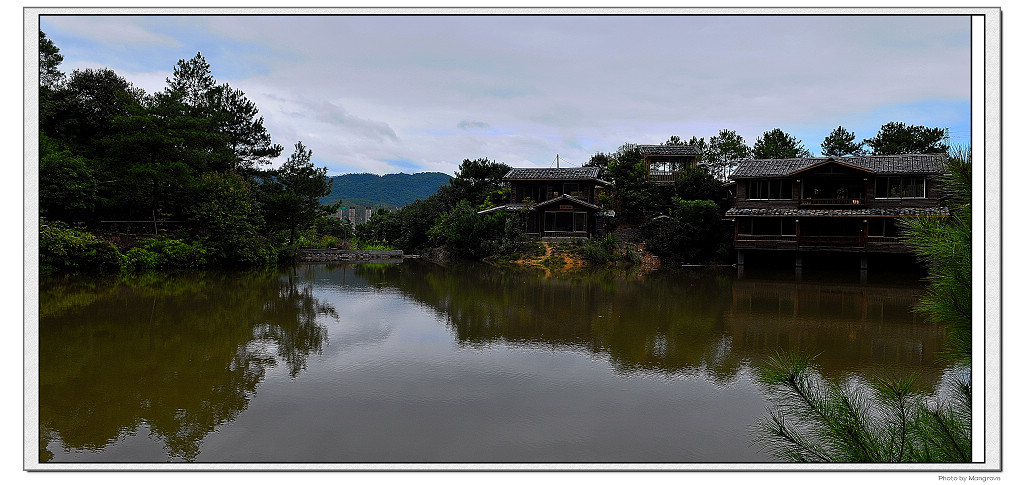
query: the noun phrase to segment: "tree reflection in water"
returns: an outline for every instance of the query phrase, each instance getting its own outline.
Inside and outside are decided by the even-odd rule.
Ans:
[[[591,270],[548,277],[530,271],[497,269],[489,266],[442,267],[409,261],[401,264],[309,265],[285,272],[216,273],[136,278],[46,281],[40,288],[40,455],[42,460],[91,460],[162,459],[160,453],[130,440],[132,434],[149,432],[170,460],[215,461],[224,457],[304,456],[326,461],[348,457],[387,459],[395,455],[359,451],[397,446],[388,439],[403,439],[405,457],[422,458],[419,441],[483,439],[475,435],[481,425],[495,425],[494,415],[507,412],[506,403],[482,399],[472,408],[479,414],[453,414],[448,393],[462,397],[464,378],[478,379],[478,395],[507,398],[507,388],[493,389],[489,385],[555,392],[532,403],[545,414],[574,399],[591,400],[613,382],[642,393],[616,396],[622,402],[649,399],[665,403],[664,413],[646,420],[592,409],[580,423],[602,422],[607,416],[628,429],[679,418],[671,397],[711,383],[732,396],[750,396],[742,405],[761,411],[760,394],[742,382],[769,357],[789,350],[821,355],[818,368],[828,379],[877,374],[882,367],[918,373],[925,386],[937,382],[943,369],[933,366],[942,337],[942,329],[916,319],[910,310],[922,287],[914,284],[859,285],[847,282],[737,278],[731,269],[663,269],[647,275],[611,270]],[[705,404],[687,409],[696,423],[683,423],[678,429],[701,433],[721,431],[703,415],[721,411],[723,404],[706,395],[693,397]],[[536,362],[578,363],[574,352],[600,362],[571,370],[555,368],[509,381],[500,371],[535,368]],[[328,345],[326,322],[332,325],[336,342],[322,362],[309,362]],[[318,451],[305,455],[260,455],[281,448]],[[227,427],[229,420],[260,422],[258,430]],[[703,442],[682,441],[698,461]],[[368,439],[384,423],[397,434]],[[544,428],[573,433],[574,420]],[[456,356],[446,333],[463,349],[481,349]],[[291,442],[271,430],[292,425]],[[536,447],[527,446],[509,456],[535,456]],[[268,385],[279,380],[298,381],[286,390]],[[274,388],[296,400],[273,402]],[[715,452],[730,457],[726,436]],[[551,349],[551,355],[502,349]],[[530,416],[528,423],[543,422],[550,414]],[[579,386],[562,393],[566,378]],[[610,450],[594,439],[591,450]],[[308,435],[321,432],[325,447]],[[424,410],[434,413],[431,420],[419,420]],[[317,298],[330,299],[345,315]],[[262,384],[259,405],[250,405]],[[282,411],[302,415],[283,419]],[[199,455],[204,439],[209,452]],[[464,456],[481,456],[463,448]],[[551,442],[542,432],[536,440]],[[336,449],[343,442],[353,449]]]
[[[304,369],[309,354],[321,352],[327,342],[327,328],[318,322],[318,316],[337,316],[336,310],[312,297],[312,287],[293,275],[282,276],[276,271],[261,272],[158,275],[128,278],[44,281],[40,288],[39,357],[39,381],[40,461],[48,461],[54,456],[46,449],[50,441],[58,441],[65,450],[98,450],[147,426],[151,435],[162,441],[170,459],[194,461],[204,437],[245,410],[268,369],[283,361],[292,378]],[[131,311],[130,308],[150,308],[149,312]]]
[[[912,369],[930,386],[938,382],[943,369],[930,365],[941,343],[942,329],[915,318],[911,309],[922,289],[913,278],[905,284],[874,286],[839,283],[736,279],[732,268],[704,268],[664,269],[648,274],[632,274],[611,268],[569,273],[547,278],[528,270],[502,270],[471,265],[447,268],[408,264],[355,270],[373,284],[394,287],[431,307],[448,326],[461,346],[482,347],[498,343],[559,348],[607,355],[617,372],[624,374],[703,375],[720,385],[729,385],[746,365],[758,366],[781,351],[802,351],[822,355],[818,362],[825,376],[839,379],[852,373],[897,368]]]

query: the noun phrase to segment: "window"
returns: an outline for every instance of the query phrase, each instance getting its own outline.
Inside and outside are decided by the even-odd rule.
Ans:
[[[899,235],[898,228],[895,218],[887,217],[875,217],[869,219],[868,226],[868,236],[875,237],[895,237]]]
[[[752,217],[749,221],[749,233],[755,235],[775,235],[792,236],[796,235],[796,219],[784,217]],[[745,227],[741,226],[740,232],[742,233]]]
[[[544,212],[544,231],[551,232],[587,232],[587,216],[586,212],[552,211]]]
[[[563,183],[563,194],[571,195],[575,197],[579,196],[579,183]]]
[[[890,177],[880,177],[876,178],[876,198],[922,198],[926,197],[925,177],[921,176],[909,176],[905,177],[894,176]]]
[[[574,212],[574,231],[579,232],[586,232],[587,228],[586,217],[587,219],[587,214],[584,212]]]
[[[792,182],[789,180],[755,180],[749,181],[747,199],[770,199],[783,200],[792,199]]]

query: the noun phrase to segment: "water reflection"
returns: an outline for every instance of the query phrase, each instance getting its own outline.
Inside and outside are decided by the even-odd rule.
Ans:
[[[737,279],[732,268],[702,268],[666,269],[647,275],[632,275],[610,270],[541,278],[529,271],[497,271],[471,266],[452,268],[426,268],[407,265],[378,268],[365,274],[367,281],[391,285],[434,309],[464,346],[484,346],[498,342],[520,345],[541,345],[608,355],[620,373],[706,374],[721,384],[731,382],[745,365],[757,365],[778,352],[803,352],[820,355],[817,362],[826,377],[841,378],[853,373],[912,372],[927,386],[935,386],[943,369],[937,363],[943,328],[918,318],[911,310],[923,291],[914,274],[869,285],[857,284],[857,272],[839,276],[817,273],[790,280],[751,278]]]
[[[336,315],[335,310],[311,297],[311,287],[291,274],[279,275],[275,272],[189,274],[185,275],[48,281],[40,286],[39,420],[41,462],[53,458],[47,447],[50,441],[58,441],[65,450],[99,450],[136,432],[145,423],[151,436],[161,440],[170,459],[194,461],[204,437],[245,410],[268,369],[282,361],[293,378],[306,366],[307,355],[320,352],[327,342],[326,328],[316,320],[321,315]]]
[[[149,442],[133,435],[148,433],[172,461],[276,461],[569,461],[736,460],[766,459],[749,450],[747,428],[763,410],[763,399],[749,380],[751,370],[779,350],[816,353],[824,376],[872,375],[892,368],[920,375],[924,386],[934,387],[942,373],[937,354],[943,336],[940,327],[917,319],[911,310],[922,290],[915,278],[859,284],[856,272],[835,276],[807,272],[799,279],[749,273],[739,280],[732,269],[664,269],[647,275],[600,270],[549,277],[527,270],[500,270],[486,266],[443,267],[409,262],[402,264],[311,265],[280,271],[46,281],[40,288],[40,454],[42,460],[152,461],[153,454],[110,451]]]

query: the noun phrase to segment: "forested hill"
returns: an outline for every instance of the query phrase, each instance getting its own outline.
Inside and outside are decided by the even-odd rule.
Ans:
[[[384,206],[393,207],[404,206],[418,199],[425,199],[436,192],[439,187],[448,183],[451,176],[443,173],[435,172],[424,172],[413,174],[404,173],[380,175],[367,173],[338,175],[333,177],[332,193],[320,199],[323,204],[332,204],[342,199],[345,205],[362,205],[376,207]]]

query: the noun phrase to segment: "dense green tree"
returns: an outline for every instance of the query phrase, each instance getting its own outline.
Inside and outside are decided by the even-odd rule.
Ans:
[[[698,149],[702,155],[698,157],[698,162],[703,158],[703,154],[707,151],[708,145],[704,138],[699,138],[693,135],[689,141],[683,141],[679,136],[673,135],[665,142],[662,144],[667,146],[680,145],[689,145]]]
[[[426,248],[429,244],[428,232],[433,226],[438,215],[451,209],[442,202],[440,197],[432,196],[423,200],[419,200],[397,209],[378,211],[371,220],[355,227],[355,237],[364,242],[382,242],[405,251],[413,251]]]
[[[235,172],[210,172],[200,176],[192,186],[192,195],[187,214],[189,220],[196,224],[196,236],[201,238],[210,249],[210,260],[225,265],[263,265],[276,261],[276,253],[272,248],[271,241],[260,231],[264,227],[263,212],[257,203],[257,195],[250,182]]]
[[[59,53],[59,49],[51,40],[47,38],[45,33],[39,30],[39,85],[42,90],[56,90],[64,79],[64,74],[58,69],[63,60],[63,56]]]
[[[63,261],[63,267],[84,270],[109,266],[110,254],[141,268],[161,258],[177,266],[184,247],[200,261],[222,264],[264,264],[276,260],[274,233],[266,227],[288,229],[293,243],[299,230],[339,233],[337,225],[325,224],[318,200],[330,186],[325,169],[312,169],[308,150],[301,149],[278,171],[268,172],[259,168],[281,153],[281,146],[272,144],[254,103],[240,91],[214,80],[210,66],[201,54],[178,63],[164,90],[149,96],[110,69],[76,70],[62,82],[59,49],[40,32],[40,215],[51,220],[46,260]],[[147,241],[117,240],[118,244],[136,244],[122,255],[86,238],[96,226],[80,226],[72,230],[57,230],[56,221],[94,225],[101,220],[146,220],[151,219],[185,223],[159,227],[161,231],[174,233]],[[102,248],[104,265],[88,263],[93,246]],[[60,248],[81,246],[86,250],[67,251]],[[70,260],[82,259],[82,265]]]
[[[762,136],[757,138],[753,147],[752,154],[753,158],[758,159],[782,159],[787,158],[810,157],[809,151],[805,149],[800,140],[785,132],[778,128],[776,128],[765,132]]]
[[[40,135],[39,186],[39,211],[41,217],[68,222],[86,221],[91,219],[97,199],[97,181],[88,160],[75,155],[71,151],[58,147],[55,141],[44,135]]]
[[[700,152],[701,154],[698,158],[698,162],[703,161],[705,154],[708,150],[708,144],[703,137],[699,138],[693,136],[687,143],[692,146],[696,147]]]
[[[658,191],[650,180],[648,169],[639,150],[635,146],[625,145],[615,154],[614,161],[608,165],[607,174],[615,188],[614,197],[618,206],[622,208],[626,220],[634,222],[642,222],[658,209]]]
[[[492,201],[501,200],[501,195],[495,193],[502,189],[504,176],[512,169],[509,165],[484,158],[471,160],[467,158],[461,163],[455,177],[451,179],[448,186],[440,189],[446,206],[453,207],[458,201],[467,200],[475,207],[481,207],[489,197]]]
[[[104,145],[110,137],[117,134],[117,128],[114,123],[117,117],[125,115],[143,102],[146,94],[110,69],[75,70],[60,89],[53,92],[46,111],[41,113],[40,132],[59,140],[79,155],[91,158],[105,156]]]
[[[821,145],[823,156],[844,156],[851,155],[858,156],[864,154],[863,142],[855,143],[855,134],[847,130],[840,125],[827,136]]]
[[[272,143],[269,133],[263,125],[263,118],[258,116],[258,110],[254,102],[246,98],[243,92],[224,84],[211,92],[214,119],[218,131],[227,137],[227,143],[234,156],[233,164],[229,168],[250,173],[262,165],[270,164],[270,160],[280,155],[283,150],[281,145]]]
[[[871,149],[873,155],[887,155],[917,153],[946,153],[950,148],[945,142],[948,138],[948,129],[938,128],[931,128],[915,125],[908,125],[902,122],[891,122],[882,126],[874,138],[865,139],[864,143]]]
[[[180,59],[174,68],[172,77],[166,79],[167,85],[162,93],[166,96],[175,98],[183,105],[193,110],[202,111],[213,104],[217,84],[212,74],[212,69],[201,53],[197,53],[191,60]]]
[[[162,130],[166,138],[177,142],[168,145],[166,155],[182,162],[195,172],[232,170],[237,164],[230,145],[228,134],[220,131],[222,125],[218,123],[223,116],[215,99],[219,92],[205,59],[198,55],[190,61],[180,61],[174,72],[174,77],[167,80],[168,84],[164,91],[155,95],[152,110],[163,123]]]
[[[460,256],[479,259],[494,254],[500,244],[499,242],[506,229],[506,220],[514,215],[500,211],[488,214],[479,214],[475,208],[466,200],[462,200],[454,208],[438,217],[428,233],[432,242],[437,245],[442,245]]]
[[[584,167],[595,167],[599,168],[598,178],[605,178],[609,164],[614,161],[613,155],[599,152],[591,157],[589,161],[583,164]]]
[[[281,167],[273,172],[273,182],[267,184],[269,193],[268,203],[272,218],[276,220],[289,231],[289,244],[293,244],[299,227],[308,225],[314,222],[318,215],[327,210],[318,200],[330,193],[331,183],[326,167],[316,168],[312,161],[312,152],[299,141],[295,146],[295,151]]]
[[[197,129],[182,130],[181,134],[187,141],[186,145],[197,150],[184,154],[198,163],[214,170],[237,170],[250,174],[282,153],[284,147],[273,143],[255,104],[245,96],[243,92],[226,84],[218,84],[213,76],[211,66],[200,53],[191,59],[179,61],[163,92],[156,97],[164,110],[173,112],[174,118],[182,121],[181,128],[192,127]]]
[[[642,227],[648,248],[655,254],[665,258],[679,260],[689,263],[704,263],[714,260],[719,247],[725,242],[724,233],[721,229],[721,215],[719,206],[712,200],[686,200],[675,198],[666,214],[654,218]]]
[[[159,186],[166,178],[154,177],[161,172],[155,164],[167,161],[168,157],[155,158],[152,140],[160,140],[159,146],[167,145],[166,134],[152,123],[138,123],[139,119],[152,118],[145,93],[109,69],[74,71],[66,82],[50,96],[47,109],[40,115],[40,134],[52,139],[80,161],[78,173],[83,168],[92,173],[97,185],[95,215],[100,218],[123,220],[149,216],[160,207]]]
[[[722,183],[710,174],[706,168],[698,166],[691,169],[684,170],[674,185],[674,196],[684,200],[713,200],[722,205],[725,203]]]
[[[713,176],[719,180],[725,181],[734,170],[739,160],[750,158],[752,150],[745,143],[743,137],[732,130],[724,129],[710,139],[703,160],[704,165]]]

